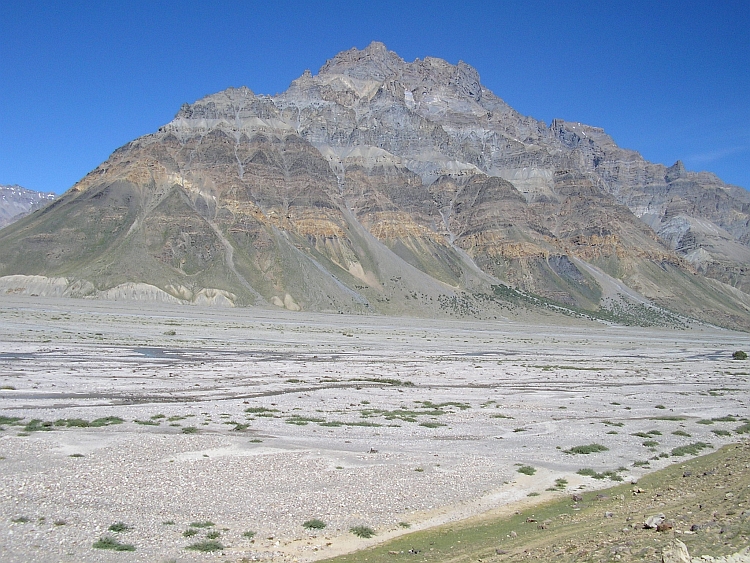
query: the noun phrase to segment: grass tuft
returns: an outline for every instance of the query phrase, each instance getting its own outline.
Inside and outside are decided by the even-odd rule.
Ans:
[[[356,536],[361,538],[365,538],[365,539],[373,537],[375,535],[375,531],[371,528],[366,526],[357,526],[350,528],[350,532]]]

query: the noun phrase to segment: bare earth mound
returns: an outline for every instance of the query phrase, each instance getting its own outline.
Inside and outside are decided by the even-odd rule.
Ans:
[[[568,496],[582,486],[591,491],[619,479],[628,480],[737,440],[748,430],[749,364],[731,359],[733,351],[750,348],[748,335],[722,330],[659,331],[581,323],[557,326],[305,314],[259,309],[208,309],[182,306],[46,299],[3,296],[0,305],[0,560],[9,562],[172,561],[314,560],[354,550],[409,532],[534,500],[529,494]],[[365,540],[349,532],[357,526],[370,527],[377,535]],[[317,518],[325,528],[302,526]]]

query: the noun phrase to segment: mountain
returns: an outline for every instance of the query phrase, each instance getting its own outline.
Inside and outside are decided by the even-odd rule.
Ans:
[[[0,185],[0,228],[1,228],[19,219],[30,212],[42,207],[57,197],[56,194],[50,192],[46,193],[31,190],[23,188],[17,185]]]
[[[255,95],[249,88],[231,88],[182,107],[170,123],[122,147],[47,208],[25,218],[0,233],[0,290],[21,292],[232,305],[274,305],[296,310],[393,314],[498,317],[523,313],[588,315],[623,322],[678,325],[690,317],[735,328],[750,329],[750,194],[709,174],[688,172],[680,162],[668,167],[647,162],[638,153],[618,147],[600,128],[556,120],[549,125],[516,112],[481,84],[477,71],[461,61],[456,66],[435,58],[406,62],[378,42],[338,54],[313,75],[307,70],[280,96]]]

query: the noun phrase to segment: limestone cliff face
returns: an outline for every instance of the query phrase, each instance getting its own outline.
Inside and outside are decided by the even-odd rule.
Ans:
[[[601,129],[554,120],[551,125],[520,115],[482,85],[472,66],[430,58],[407,62],[377,42],[363,50],[351,49],[330,59],[315,76],[307,70],[282,95],[258,96],[247,88],[232,88],[183,106],[171,122],[121,148],[43,212],[30,216],[0,237],[0,273],[89,281],[91,292],[127,294],[135,282],[156,288],[171,299],[196,302],[197,296],[215,296],[223,304],[270,304],[296,310],[375,312],[391,314],[470,314],[496,316],[521,296],[498,289],[509,286],[573,308],[598,312],[617,304],[659,304],[681,313],[750,327],[746,294],[717,282],[705,282],[702,273],[744,290],[747,282],[748,200],[744,191],[724,185],[713,176],[647,163],[636,153],[618,148]],[[695,293],[700,306],[680,300],[684,291]]]

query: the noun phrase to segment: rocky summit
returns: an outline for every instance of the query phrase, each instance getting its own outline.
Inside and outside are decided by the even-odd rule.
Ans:
[[[601,128],[558,120],[548,124],[519,114],[481,84],[478,72],[463,61],[455,65],[434,57],[407,62],[378,42],[362,50],[350,49],[327,61],[315,76],[307,70],[279,96],[256,95],[248,88],[231,88],[183,106],[169,124],[120,148],[52,204],[0,231],[0,291],[238,306],[261,305],[308,311],[493,318],[517,315],[574,315],[627,323],[683,326],[695,319],[734,328],[750,329],[750,193],[706,173],[688,172],[680,161],[669,167],[645,161],[637,152],[620,148]]]

